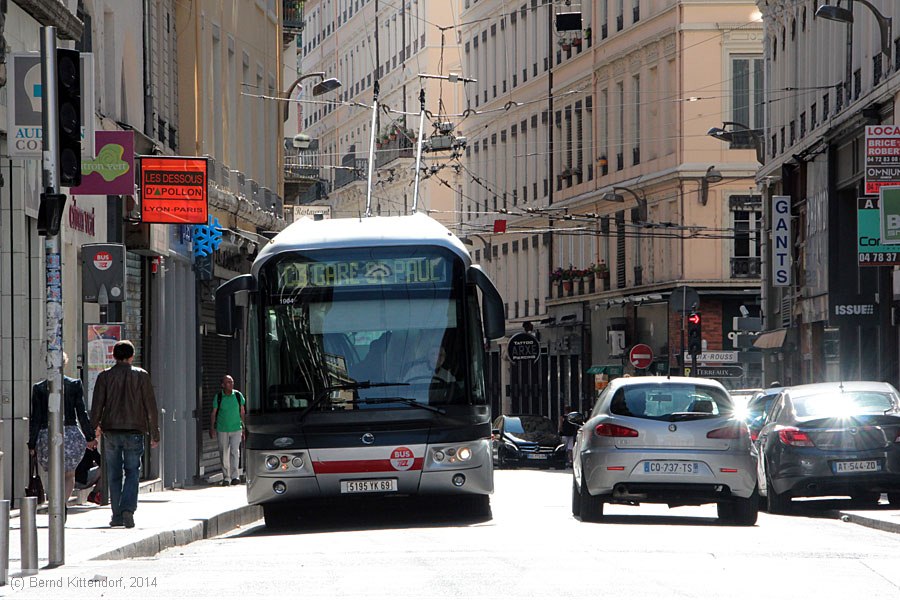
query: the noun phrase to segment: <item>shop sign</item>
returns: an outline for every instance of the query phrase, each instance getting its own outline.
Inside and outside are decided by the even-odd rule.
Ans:
[[[873,295],[838,294],[833,292],[829,294],[829,324],[833,325],[854,326],[878,326],[878,308]]]
[[[208,217],[208,165],[205,157],[142,156],[140,160],[141,164],[141,219],[143,223],[198,224],[206,224]]]
[[[508,344],[508,355],[510,360],[514,362],[527,361],[527,360],[536,361],[540,356],[540,346],[539,342],[535,336],[526,332],[519,332],[510,337]]]
[[[772,205],[773,224],[772,229],[772,259],[773,287],[786,287],[791,285],[791,246],[790,208],[791,202],[790,196],[772,196]]]
[[[871,267],[900,265],[900,246],[883,244],[881,240],[880,229],[880,198],[863,197],[857,199],[858,265],[862,267]]]
[[[866,127],[865,194],[877,195],[882,187],[900,185],[900,126],[894,125],[875,125]]]
[[[884,244],[889,244],[893,245],[900,244],[900,187],[895,186],[891,187],[882,187],[879,191],[881,235],[881,242]]]
[[[7,89],[8,109],[8,152],[10,157],[40,159],[42,152],[42,108],[41,59],[39,53],[16,53],[9,60],[9,73]],[[88,157],[94,156],[94,70],[93,53],[81,53],[82,155]]]
[[[97,131],[95,137],[96,157],[82,160],[82,185],[71,188],[71,194],[114,195],[132,195],[134,191],[134,131]]]

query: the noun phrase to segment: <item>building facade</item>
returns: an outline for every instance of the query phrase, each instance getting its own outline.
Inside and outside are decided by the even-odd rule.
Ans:
[[[554,418],[568,405],[585,410],[592,405],[598,379],[635,370],[628,361],[628,350],[640,342],[651,347],[655,358],[646,373],[682,369],[682,322],[669,299],[674,289],[688,286],[698,293],[706,350],[730,350],[745,375],[729,383],[733,386],[759,384],[758,352],[739,349],[733,320],[745,311],[758,316],[761,203],[753,178],[757,167],[752,150],[732,149],[706,134],[723,122],[741,122],[754,129],[761,125],[762,24],[753,3],[669,1],[524,3],[512,9],[507,3],[461,1],[460,31],[465,74],[474,74],[480,84],[467,90],[467,108],[473,110],[467,151],[463,233],[482,238],[473,253],[496,282],[507,304],[507,334],[532,328],[544,348],[540,360],[527,364],[509,362],[503,340],[492,349],[492,383],[495,411],[539,413]]]
[[[870,3],[850,2],[843,6],[854,16],[854,23],[836,22],[816,13],[823,2],[757,2],[765,23],[766,103],[768,109],[763,140],[765,163],[759,173],[767,212],[764,281],[765,332],[755,343],[764,349],[766,378],[788,384],[857,379],[879,380],[898,385],[898,335],[896,313],[898,297],[898,262],[883,254],[892,250],[878,245],[877,216],[867,230],[877,193],[866,189],[866,127],[896,123],[896,100],[900,84],[897,74],[899,41],[890,28],[880,29],[878,17],[896,17],[897,2],[874,0]],[[788,253],[771,242],[777,218],[770,210],[779,197],[787,203]],[[776,259],[787,261],[778,278]],[[846,311],[841,308],[849,305],[863,308]]]

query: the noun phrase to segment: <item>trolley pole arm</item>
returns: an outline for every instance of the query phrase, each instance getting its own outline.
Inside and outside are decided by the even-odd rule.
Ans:
[[[414,197],[412,207],[412,212],[415,213],[418,205],[423,145],[425,117],[425,92],[424,88],[420,90],[420,113],[415,170]]]

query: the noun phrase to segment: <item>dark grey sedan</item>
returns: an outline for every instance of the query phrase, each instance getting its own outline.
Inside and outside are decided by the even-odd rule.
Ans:
[[[770,513],[788,513],[792,497],[849,496],[859,503],[876,504],[885,491],[892,506],[900,506],[900,396],[891,384],[876,382],[836,382],[794,386],[784,390],[772,408],[757,440],[759,451],[759,487]]]

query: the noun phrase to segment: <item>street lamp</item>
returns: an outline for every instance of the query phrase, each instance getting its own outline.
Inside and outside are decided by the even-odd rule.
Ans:
[[[624,203],[625,200],[623,195],[615,192],[617,190],[621,190],[627,192],[633,196],[637,202],[640,216],[639,221],[644,223],[647,219],[647,201],[643,191],[641,189],[639,194],[628,187],[620,186],[615,186],[612,191],[606,192],[600,198],[605,201]]]
[[[881,38],[881,52],[886,56],[886,72],[890,72],[891,58],[891,53],[890,44],[891,36],[892,18],[884,16],[872,3],[867,0],[856,0],[860,3],[867,7],[874,15],[879,25]],[[844,8],[837,5],[832,5],[824,4],[819,6],[815,13],[815,17],[850,24],[854,22],[852,7],[852,0],[848,0],[848,7]]]
[[[312,72],[300,76],[291,84],[283,95],[285,100],[289,101],[293,93],[299,84],[307,78],[316,77],[324,78],[319,82],[312,88],[312,96],[318,96],[341,87],[341,82],[335,78],[324,79],[326,73],[322,72]],[[285,102],[283,114],[283,119],[285,122],[288,118],[290,102]]]
[[[765,153],[764,142],[761,136],[753,129],[740,123],[734,122],[723,122],[723,127],[713,127],[708,130],[707,135],[725,142],[732,143],[741,139],[739,134],[749,136],[753,143],[756,153],[757,160],[760,164],[764,164],[765,160]],[[729,126],[733,128],[730,130],[725,130]]]
[[[714,166],[710,166],[701,180],[701,192],[700,199],[701,205],[705,206],[708,201],[708,192],[710,183],[720,183],[723,179],[722,174]]]

